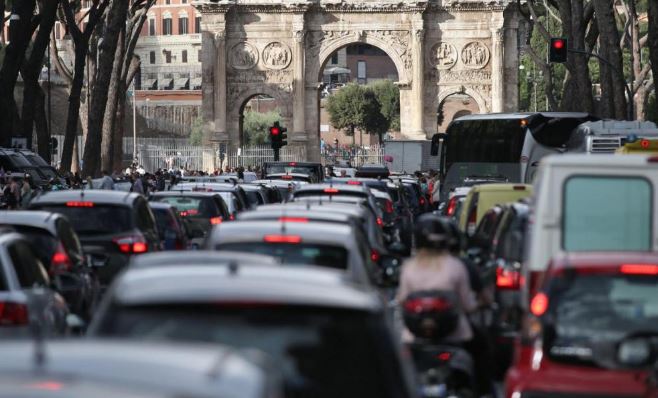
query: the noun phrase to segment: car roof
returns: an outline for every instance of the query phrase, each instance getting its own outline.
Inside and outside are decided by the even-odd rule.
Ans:
[[[584,166],[599,167],[603,167],[607,169],[613,168],[619,166],[637,166],[647,168],[654,168],[658,167],[658,162],[652,161],[656,156],[649,154],[630,154],[626,155],[610,154],[598,154],[594,155],[588,154],[565,154],[558,156],[549,156],[541,160],[542,165],[561,166],[572,167],[570,166],[580,167]]]
[[[32,199],[30,203],[30,207],[40,204],[49,204],[54,203],[59,204],[71,201],[87,201],[102,204],[110,204],[114,205],[118,204],[131,205],[135,200],[141,196],[140,194],[128,192],[109,190],[63,190],[61,191],[49,191]]]
[[[487,184],[477,185],[473,186],[469,192],[479,192],[502,191],[527,191],[531,192],[533,187],[528,184],[503,183],[501,184]]]
[[[168,203],[163,202],[151,201],[150,203],[149,201],[149,205],[152,209],[163,210],[174,209],[174,206]]]
[[[643,265],[658,265],[658,253],[646,252],[580,252],[578,253],[560,253],[554,257],[549,268],[550,271],[556,272],[560,270],[571,269],[575,269],[579,267],[598,268],[617,267],[624,264]]]
[[[353,219],[347,214],[339,212],[331,212],[314,209],[298,208],[292,209],[288,206],[283,205],[275,206],[262,209],[260,208],[255,211],[241,213],[237,216],[237,220],[264,220],[283,217],[296,218],[307,218],[312,221],[350,222]]]
[[[371,191],[371,192],[376,198],[385,199],[391,200],[391,196],[388,193],[380,191],[376,189],[372,188]]]
[[[296,193],[302,192],[313,191],[318,191],[322,192],[326,189],[336,189],[339,191],[336,193],[344,192],[369,193],[368,188],[362,185],[346,185],[344,184],[336,185],[324,183],[322,184],[310,184],[303,186],[299,187],[296,191]]]
[[[56,220],[65,217],[60,214],[46,211],[25,211],[17,210],[15,211],[0,211],[0,224],[6,224],[28,226],[42,229],[46,229],[55,234],[55,224]]]
[[[255,355],[247,356],[238,350],[215,344],[190,344],[166,342],[161,343],[123,340],[119,341],[92,339],[52,341],[44,343],[44,360],[39,364],[35,364],[35,343],[31,341],[0,342],[0,372],[4,374],[39,374],[66,383],[76,379],[97,381],[168,392],[168,396],[182,396],[257,397],[261,393],[267,377],[262,366],[264,360]]]
[[[292,202],[288,202],[284,204],[275,204],[259,206],[255,211],[261,211],[269,209],[272,206],[284,206],[288,209],[315,210],[325,212],[339,212],[352,215],[358,217],[362,217],[368,212],[367,207],[359,205],[366,202],[359,198],[345,198],[351,200],[341,201],[332,201],[328,200],[316,201],[314,196],[309,198],[299,198],[299,201]],[[350,199],[356,199],[353,201]],[[355,204],[359,204],[356,207]]]
[[[179,196],[194,197],[209,197],[218,196],[218,192],[189,191],[181,190],[172,190],[168,191],[161,191],[152,193],[150,197],[175,197]]]
[[[280,263],[277,259],[271,256],[251,253],[228,251],[193,250],[195,251],[171,251],[147,253],[139,256],[133,256],[130,263],[131,267],[189,266],[218,265],[226,265],[230,263],[237,265],[279,265]]]
[[[266,235],[296,235],[301,237],[302,243],[306,243],[311,242],[332,245],[349,246],[353,239],[353,231],[351,226],[332,223],[315,222],[309,223],[285,222],[262,220],[250,220],[246,221],[242,221],[223,223],[215,227],[212,231],[208,242],[213,245],[226,243],[245,242],[261,242]]]
[[[261,192],[263,188],[263,186],[254,184],[240,184],[240,185],[245,191],[256,192]]]
[[[374,291],[350,282],[350,276],[343,271],[314,266],[294,267],[282,267],[254,265],[241,267],[221,266],[216,267],[196,266],[130,268],[116,280],[111,292],[112,299],[118,303],[126,305],[140,305],[165,303],[214,303],[219,301],[238,302],[246,301],[251,303],[258,302],[277,304],[320,306],[360,310],[379,310],[381,305],[378,296]]]

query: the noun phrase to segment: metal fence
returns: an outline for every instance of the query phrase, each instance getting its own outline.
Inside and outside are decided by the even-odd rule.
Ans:
[[[349,147],[340,147],[338,148],[326,147],[324,151],[321,155],[323,164],[330,165],[345,163],[353,167],[358,167],[367,163],[384,164],[384,146],[376,145],[370,145],[372,146],[357,147],[359,146]]]

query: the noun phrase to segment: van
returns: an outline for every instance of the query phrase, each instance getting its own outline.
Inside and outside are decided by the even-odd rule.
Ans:
[[[462,210],[459,221],[459,227],[469,235],[472,235],[486,211],[498,204],[502,204],[514,202],[532,195],[532,186],[525,184],[485,184],[474,186],[469,192],[462,206]]]
[[[656,190],[658,186],[658,157],[649,155],[609,155],[566,154],[543,159],[535,185],[535,200],[533,212],[529,224],[529,241],[523,268],[524,280],[529,281],[524,285],[523,302],[526,306],[529,295],[533,293],[539,280],[547,268],[552,257],[561,252],[639,252],[658,251],[658,241],[655,236],[658,223],[658,196]]]

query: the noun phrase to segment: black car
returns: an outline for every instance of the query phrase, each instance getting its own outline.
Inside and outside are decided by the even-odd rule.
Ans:
[[[369,288],[353,285],[344,272],[314,267],[243,266],[238,263],[218,267],[196,266],[191,262],[179,266],[131,268],[119,278],[107,296],[90,328],[89,335],[124,340],[213,342],[241,349],[255,349],[267,353],[283,373],[285,381],[285,397],[324,398],[404,398],[417,397],[408,356],[403,355],[397,330],[393,329],[387,312],[377,292]]]
[[[207,192],[228,193],[235,197],[235,201],[237,202],[237,212],[245,211],[251,208],[251,205],[243,188],[237,184],[225,183],[180,183],[182,184],[177,184],[171,188],[171,191],[182,191]]]
[[[176,208],[170,204],[157,202],[150,202],[149,205],[154,215],[163,250],[187,250],[189,247],[188,232],[184,222],[178,213]]]
[[[269,194],[267,190],[263,187],[258,185],[246,184],[240,184],[245,193],[249,202],[251,208],[253,209],[261,205],[269,203]]]
[[[60,175],[58,171],[40,156],[32,151],[25,149],[20,149],[19,152],[35,167],[39,170],[41,174],[45,176],[49,180],[54,180],[58,182],[63,185],[65,182],[64,178]]]
[[[87,321],[91,318],[100,294],[100,286],[96,274],[89,265],[78,238],[67,218],[57,213],[38,211],[1,211],[0,216],[0,225],[10,226],[16,231],[26,236],[32,243],[37,257],[45,267],[49,275],[54,281],[58,291],[64,297],[72,311]]]
[[[323,165],[321,163],[307,162],[296,162],[265,162],[263,166],[263,179],[271,179],[270,175],[292,173],[308,175],[313,183],[318,183],[323,182],[325,178]]]
[[[37,197],[29,203],[29,209],[61,213],[69,219],[82,244],[84,252],[89,256],[91,265],[96,268],[102,287],[107,286],[118,272],[127,265],[131,256],[159,250],[160,242],[155,219],[145,198],[140,194],[106,190],[83,190],[81,191],[51,191]]]
[[[164,191],[155,193],[150,196],[150,202],[164,203],[175,207],[181,217],[184,221],[190,237],[192,237],[192,244],[199,247],[214,225],[230,220],[232,215],[225,201],[219,193],[213,192],[173,191]]]
[[[38,167],[34,166],[18,149],[0,148],[0,167],[7,173],[20,173],[29,175],[34,185],[40,187],[46,186],[49,180],[48,177],[41,172]]]

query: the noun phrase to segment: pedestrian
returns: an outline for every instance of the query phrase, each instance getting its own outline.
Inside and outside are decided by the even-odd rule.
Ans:
[[[20,192],[19,181],[18,177],[12,177],[9,183],[5,189],[6,195],[7,204],[9,209],[16,209],[20,202]]]
[[[103,170],[102,173],[103,176],[100,183],[99,189],[106,190],[114,190],[114,182],[112,178],[107,170]]]
[[[144,190],[144,185],[142,179],[138,173],[134,173],[134,182],[132,186],[132,192],[138,193],[144,195],[145,191]]]
[[[33,192],[30,182],[30,176],[26,175],[23,181],[21,188],[21,207],[23,208],[27,208],[27,206],[32,198]]]
[[[156,181],[156,187],[157,191],[164,191],[165,189],[165,178],[164,173],[160,172],[157,174]]]

